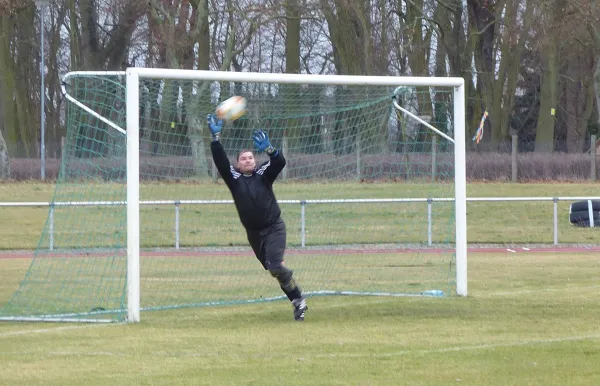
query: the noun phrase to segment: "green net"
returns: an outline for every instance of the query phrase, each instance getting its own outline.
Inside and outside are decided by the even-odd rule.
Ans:
[[[454,157],[452,144],[413,118],[413,114],[452,137],[452,89],[441,87],[384,87],[182,81],[166,79],[140,80],[140,148],[141,310],[263,301],[283,298],[278,285],[253,256],[228,191],[212,162],[206,119],[219,102],[233,95],[244,95],[248,101],[248,115],[225,125],[221,140],[234,165],[238,151],[252,147],[251,134],[257,127],[268,131],[273,144],[285,154],[288,164],[274,185],[287,228],[288,249],[285,259],[305,294],[419,295],[435,293],[454,294]],[[67,93],[79,103],[68,100],[66,113],[67,135],[60,175],[39,246],[27,272],[11,300],[1,310],[0,317],[122,320],[126,315],[127,254],[126,187],[126,112],[124,76],[79,75],[69,78]],[[405,114],[394,107],[393,101],[412,114]],[[257,162],[267,161],[262,153]]]

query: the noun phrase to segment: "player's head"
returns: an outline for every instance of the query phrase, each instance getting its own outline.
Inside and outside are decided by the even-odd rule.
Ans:
[[[251,173],[255,169],[256,165],[254,154],[251,150],[242,150],[238,155],[237,159],[238,167],[241,173]]]

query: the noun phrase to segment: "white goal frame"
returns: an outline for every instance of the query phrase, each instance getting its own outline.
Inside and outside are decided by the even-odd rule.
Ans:
[[[466,159],[465,96],[464,79],[459,77],[423,77],[377,76],[323,75],[259,73],[147,68],[132,68],[127,69],[124,74],[126,78],[126,130],[127,144],[126,148],[127,210],[127,321],[131,323],[140,322],[140,190],[139,173],[140,167],[139,152],[139,106],[140,98],[139,91],[140,79],[161,79],[209,81],[244,82],[290,84],[346,85],[367,86],[440,86],[453,88],[453,116],[454,138],[449,137],[409,111],[405,110],[390,98],[395,108],[402,111],[443,137],[454,143],[455,203],[456,293],[460,296],[467,296],[467,237],[466,204]],[[92,111],[73,98],[67,95],[69,100],[97,117],[121,132],[124,130]],[[123,71],[115,72],[82,72],[70,72],[67,76],[82,75],[123,75]]]

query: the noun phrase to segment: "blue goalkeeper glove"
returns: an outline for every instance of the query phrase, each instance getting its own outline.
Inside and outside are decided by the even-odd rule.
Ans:
[[[258,152],[263,151],[270,156],[277,154],[277,150],[272,146],[269,140],[267,133],[261,130],[258,130],[253,133],[252,137],[255,147]]]
[[[218,120],[213,114],[208,114],[207,118],[208,126],[209,129],[211,133],[213,141],[217,141],[220,139],[220,135],[222,130],[223,121],[222,120]]]

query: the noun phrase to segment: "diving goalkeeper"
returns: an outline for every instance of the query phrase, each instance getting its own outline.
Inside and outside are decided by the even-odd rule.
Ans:
[[[257,168],[253,152],[249,150],[240,151],[237,158],[237,168],[232,167],[220,141],[220,136],[222,129],[222,121],[209,113],[208,118],[208,126],[212,136],[211,149],[214,162],[221,176],[231,192],[240,220],[246,231],[248,240],[257,258],[265,269],[278,281],[281,288],[294,306],[294,320],[303,321],[308,307],[299,287],[293,277],[293,271],[285,266],[283,258],[286,246],[286,229],[285,224],[281,217],[281,212],[272,188],[272,184],[286,164],[283,154],[272,146],[266,133],[260,130],[253,133],[252,138],[257,152],[263,151],[271,158]]]

